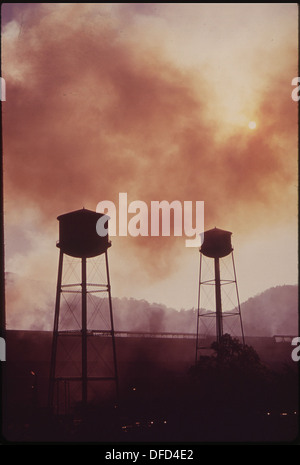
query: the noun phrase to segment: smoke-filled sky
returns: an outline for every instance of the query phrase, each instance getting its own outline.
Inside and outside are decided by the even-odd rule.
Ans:
[[[149,204],[153,200],[205,201],[205,230],[215,226],[232,231],[240,296],[242,301],[272,286],[297,283],[297,252],[298,139],[297,103],[291,98],[292,80],[298,73],[298,9],[296,3],[244,4],[130,4],[54,4],[4,4],[2,8],[2,75],[6,82],[6,100],[3,104],[4,204],[6,269],[31,278],[56,283],[58,250],[55,246],[58,235],[57,215],[84,207],[95,211],[100,200],[111,200],[118,206],[118,193],[127,192],[129,201],[141,200]],[[197,248],[185,248],[185,238],[151,237],[114,237],[109,253],[113,296],[140,298],[178,308],[190,308],[197,305],[199,254]],[[250,130],[249,123],[255,121],[256,127]],[[11,312],[7,295],[7,313]]]

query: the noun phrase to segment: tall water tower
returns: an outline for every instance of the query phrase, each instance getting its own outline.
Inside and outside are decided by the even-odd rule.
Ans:
[[[85,406],[91,398],[95,399],[96,395],[104,384],[113,384],[115,401],[118,394],[118,377],[110,281],[107,250],[111,245],[107,236],[101,238],[96,231],[97,220],[105,215],[88,210],[83,209],[67,213],[58,217],[59,225],[59,240],[56,247],[60,248],[55,309],[50,373],[49,394],[49,406],[57,413],[69,413],[72,402]],[[112,390],[110,386],[110,396]]]
[[[235,330],[234,336],[240,337],[244,344],[244,337],[239,297],[231,236],[233,233],[216,228],[204,232],[204,239],[200,251],[200,259],[197,318],[196,357],[196,363],[200,354],[206,354],[210,349],[210,345],[213,339],[219,342],[224,332],[225,320],[226,317],[226,332],[230,334]],[[227,309],[222,308],[226,299]],[[231,317],[231,324],[228,324],[228,317]]]

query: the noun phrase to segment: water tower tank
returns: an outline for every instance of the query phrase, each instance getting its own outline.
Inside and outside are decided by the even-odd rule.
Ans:
[[[107,229],[108,220],[109,216],[89,210],[83,208],[83,209],[71,212],[61,215],[57,218],[59,222],[59,240],[57,245],[62,251],[64,253],[71,256],[81,258],[88,258],[100,255],[106,251],[111,245],[108,239],[108,235],[101,237],[96,233],[96,223],[100,217],[107,216],[107,222],[104,224]]]
[[[203,243],[200,250],[202,254],[208,257],[213,258],[221,258],[226,256],[230,254],[233,250],[231,242],[231,238],[232,232],[226,231],[216,228],[204,232],[204,238]]]

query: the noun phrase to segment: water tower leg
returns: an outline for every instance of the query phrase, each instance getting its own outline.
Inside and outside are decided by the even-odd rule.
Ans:
[[[202,255],[200,251],[200,256],[199,275],[199,279],[198,296],[197,315],[197,326],[196,343],[196,347],[195,362],[196,364],[198,360],[199,340],[200,332],[199,334],[200,328],[200,314],[199,316],[200,310],[200,299],[201,281],[201,277],[202,259]]]
[[[82,258],[82,403],[85,407],[87,403],[87,294],[86,271],[86,258]]]
[[[216,332],[217,342],[219,342],[221,338],[223,333],[222,314],[221,292],[220,271],[220,267],[219,258],[217,257],[218,258],[214,258],[215,270],[215,288],[216,310]]]
[[[62,278],[63,262],[63,254],[62,250],[60,250],[58,270],[58,274],[56,296],[55,312],[53,334],[52,345],[52,349],[50,371],[49,388],[48,399],[48,403],[49,409],[53,407],[54,396],[55,374],[56,359],[57,345],[58,332],[59,314],[60,305],[61,289]]]
[[[112,305],[111,292],[110,277],[109,273],[108,258],[107,249],[105,252],[106,267],[108,296],[109,304],[110,316],[111,324],[112,346],[113,350],[114,370],[115,374],[116,392],[117,403],[119,400],[119,387],[118,380],[117,359],[116,353],[115,338],[114,327],[113,316]]]
[[[242,342],[244,346],[245,344],[244,333],[242,319],[241,315],[241,311],[239,295],[237,281],[235,265],[233,253],[232,251],[232,262],[233,266],[235,283],[236,287],[237,298],[238,306],[238,310],[240,321],[241,328]]]

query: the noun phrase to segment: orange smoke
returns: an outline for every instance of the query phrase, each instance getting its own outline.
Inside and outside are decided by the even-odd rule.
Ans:
[[[60,213],[84,207],[94,210],[100,200],[111,200],[117,204],[119,192],[127,192],[129,201],[140,199],[150,204],[151,200],[205,200],[205,225],[237,230],[254,229],[258,222],[271,223],[288,216],[296,194],[296,186],[297,108],[291,97],[290,81],[295,72],[294,68],[282,70],[282,74],[266,80],[266,90],[257,96],[256,106],[259,123],[255,131],[238,128],[220,142],[217,122],[208,117],[207,101],[214,97],[208,93],[208,76],[180,69],[169,61],[162,51],[122,34],[120,20],[99,17],[97,23],[81,3],[55,13],[44,14],[45,5],[33,15],[25,17],[19,34],[6,39],[3,46],[3,76],[7,76],[7,95],[3,115],[4,168],[6,208],[22,210],[25,206],[35,207],[43,213],[45,222],[40,228],[48,228]],[[125,253],[135,253],[149,272],[157,277],[168,272],[177,246],[183,248],[184,241],[152,237],[134,238],[127,237]]]

